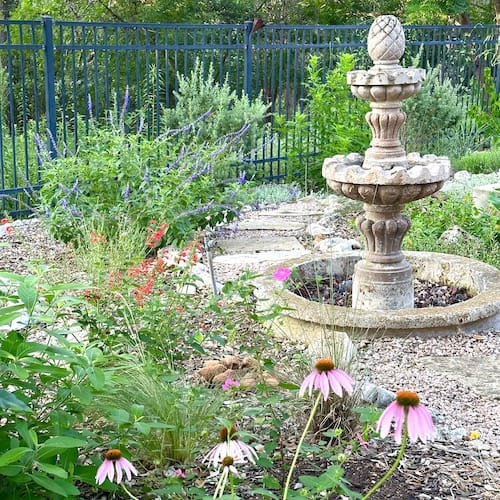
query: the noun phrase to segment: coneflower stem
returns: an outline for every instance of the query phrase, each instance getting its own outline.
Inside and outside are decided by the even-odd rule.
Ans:
[[[404,454],[408,439],[407,421],[407,417],[405,417],[402,440],[399,452],[393,464],[390,468],[384,475],[362,498],[362,500],[366,500],[372,496],[392,475],[398,467]]]
[[[133,500],[140,500],[128,491],[128,490],[123,483],[121,485],[125,493]]]
[[[305,426],[302,434],[296,449],[296,451],[290,467],[284,488],[283,496],[283,500],[287,499],[288,492],[293,472],[295,468],[301,448],[310,427],[312,423],[313,419],[318,407],[321,400],[322,394],[319,390],[317,397],[313,406],[308,420]]]

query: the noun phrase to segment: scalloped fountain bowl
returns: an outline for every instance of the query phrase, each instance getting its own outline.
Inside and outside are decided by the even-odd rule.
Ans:
[[[309,344],[327,334],[337,332],[356,337],[366,336],[370,338],[384,336],[419,336],[423,337],[452,335],[459,333],[475,333],[492,329],[500,329],[500,271],[494,267],[478,261],[454,255],[428,252],[404,252],[405,258],[413,267],[414,277],[444,285],[467,288],[474,296],[463,302],[443,307],[430,307],[415,309],[383,310],[363,310],[318,303],[304,298],[287,289],[272,277],[275,267],[256,281],[256,293],[261,307],[265,308],[276,302],[291,309],[283,311],[279,321],[273,325],[273,333]],[[283,262],[279,266],[292,268],[301,282],[312,282],[315,276],[327,277],[335,274],[345,276],[353,274],[355,264],[362,258],[359,251],[336,255],[324,254],[307,256]]]

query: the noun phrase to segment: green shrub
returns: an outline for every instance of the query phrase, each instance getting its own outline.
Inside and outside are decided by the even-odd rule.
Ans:
[[[371,138],[370,129],[364,118],[369,106],[368,102],[352,97],[346,78],[347,73],[355,68],[356,58],[353,54],[345,53],[340,55],[337,66],[324,77],[320,62],[319,56],[311,57],[307,69],[307,78],[305,85],[308,96],[305,101],[305,108],[303,113],[299,113],[292,121],[286,122],[282,119],[278,123],[278,130],[281,134],[293,132],[304,138],[308,135],[309,143],[316,146],[317,156],[307,161],[303,158],[311,151],[303,151],[301,144],[297,145],[295,140],[286,141],[287,145],[287,154],[293,160],[298,157],[301,161],[293,163],[294,170],[289,175],[294,178],[303,179],[307,178],[309,183],[305,183],[304,190],[308,191],[310,187],[324,186],[324,180],[321,174],[322,163],[325,157],[354,152],[363,152],[368,146]]]
[[[456,171],[461,170],[466,170],[473,174],[486,174],[496,172],[500,170],[500,147],[498,149],[476,152],[467,155],[454,161],[453,163],[453,167]]]
[[[69,291],[83,287],[60,283],[50,284],[45,280],[43,268],[31,275],[23,276],[0,271],[0,418],[2,422],[0,429],[0,492],[6,499],[23,498],[61,498],[73,497],[79,494],[75,481],[94,483],[95,467],[91,465],[76,466],[80,454],[85,453],[95,446],[94,433],[81,427],[85,405],[104,385],[104,373],[98,368],[103,355],[100,350],[72,341],[72,332],[65,319],[71,304],[76,305],[78,301]]]
[[[485,68],[483,74],[483,82],[481,86],[481,90],[487,99],[487,109],[482,108],[477,105],[472,106],[469,112],[469,116],[473,118],[484,130],[484,134],[490,147],[494,149],[500,147],[500,99],[499,94],[496,90],[496,86],[490,68]]]
[[[437,66],[428,70],[420,91],[416,94],[403,102],[402,109],[407,115],[406,122],[401,132],[402,143],[408,152],[417,151],[424,153],[435,153],[436,142],[440,141],[445,143],[441,145],[441,150],[437,153],[453,156],[457,155],[452,146],[447,148],[446,145],[456,134],[460,134],[460,127],[465,127],[464,122],[467,115],[467,99],[461,95],[460,89],[454,86],[449,78],[440,79],[441,67]]]
[[[59,239],[77,244],[83,229],[91,218],[106,229],[105,236],[109,237],[129,219],[145,229],[152,219],[162,224],[170,224],[165,241],[179,243],[191,240],[194,231],[231,219],[236,215],[238,207],[236,192],[240,186],[239,182],[218,181],[214,173],[220,166],[238,161],[237,150],[246,128],[227,135],[214,142],[201,144],[195,141],[197,126],[193,125],[192,130],[184,133],[185,143],[178,143],[175,135],[166,133],[152,140],[139,132],[126,134],[119,127],[95,128],[81,140],[79,148],[75,155],[57,159],[44,164],[40,209],[47,214],[46,220],[53,235]],[[190,143],[188,137],[194,140]]]
[[[227,134],[241,129],[244,125],[248,125],[248,130],[241,144],[246,153],[254,147],[263,134],[264,119],[268,109],[261,99],[249,100],[245,95],[238,97],[235,91],[230,88],[227,79],[220,85],[215,79],[213,65],[209,66],[208,71],[198,59],[193,69],[188,76],[178,75],[179,87],[178,91],[173,91],[176,98],[176,104],[174,108],[165,110],[162,117],[163,126],[167,129],[181,129],[189,126],[198,120],[196,136],[190,135],[189,140],[195,139],[199,143],[216,141]]]
[[[446,200],[437,200],[431,197],[408,204],[405,211],[411,217],[412,225],[403,242],[405,250],[432,251],[456,254],[477,259],[500,268],[500,257],[498,251],[498,246],[500,242],[500,234],[498,224],[498,218],[492,214],[476,208],[473,204],[470,196],[460,196],[449,194]],[[440,235],[453,226],[458,226],[472,236],[469,240],[458,244],[447,243],[439,240]]]

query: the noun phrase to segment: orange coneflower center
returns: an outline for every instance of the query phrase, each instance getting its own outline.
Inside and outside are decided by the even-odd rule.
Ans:
[[[233,465],[234,461],[233,457],[229,456],[227,456],[222,459],[221,463],[225,468],[225,466],[229,466]]]
[[[236,436],[237,431],[235,427],[234,426],[228,431],[227,427],[224,427],[220,429],[219,433],[219,437],[221,442],[225,442],[229,439],[237,439],[237,434]]]
[[[332,370],[336,367],[335,366],[334,362],[330,359],[321,359],[316,362],[315,367],[319,372],[324,372]]]
[[[105,459],[108,460],[114,461],[119,460],[122,456],[122,454],[120,450],[116,449],[109,449],[105,454]]]
[[[414,392],[410,391],[401,390],[396,393],[396,399],[397,403],[403,406],[407,407],[411,406],[414,407],[419,405],[419,399],[418,395]]]

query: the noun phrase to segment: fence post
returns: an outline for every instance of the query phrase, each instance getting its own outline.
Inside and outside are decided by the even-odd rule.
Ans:
[[[53,21],[51,17],[43,15],[42,21],[44,40],[44,62],[45,90],[47,124],[48,144],[49,153],[51,158],[57,157],[57,149],[56,140],[57,136],[56,123],[55,81],[54,45],[53,30]]]
[[[253,21],[245,21],[244,26],[244,81],[243,83],[244,87],[244,91],[248,98],[248,99],[252,99],[252,52],[251,37],[253,25]]]

